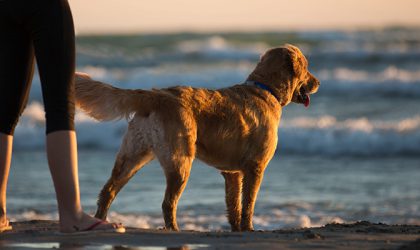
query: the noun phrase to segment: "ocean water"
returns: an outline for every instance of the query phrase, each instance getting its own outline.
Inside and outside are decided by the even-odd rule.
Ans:
[[[389,28],[369,30],[251,33],[236,33],[136,35],[79,36],[77,40],[77,70],[89,73],[95,78],[123,88],[157,88],[178,85],[213,88],[219,88],[243,82],[258,60],[260,54],[271,47],[289,43],[299,46],[309,59],[309,68],[321,81],[320,91],[312,96],[310,109],[306,109],[301,105],[291,104],[284,108],[279,131],[279,143],[275,157],[269,164],[257,202],[254,221],[256,229],[272,229],[305,226],[317,226],[332,222],[350,222],[358,220],[369,220],[375,222],[420,224],[420,28]],[[30,101],[15,133],[14,155],[8,193],[8,206],[10,217],[14,220],[57,217],[55,198],[44,153],[44,116],[39,79],[35,76]],[[76,118],[80,159],[80,178],[83,204],[88,211],[94,212],[97,195],[111,172],[115,155],[126,127],[126,121],[98,123],[79,111]],[[225,216],[223,179],[216,170],[196,160],[189,183],[179,205],[178,220],[183,229],[216,230],[229,228]],[[110,218],[131,226],[157,228],[163,225],[160,209],[165,183],[161,169],[156,161],[144,167],[121,192],[111,208]]]

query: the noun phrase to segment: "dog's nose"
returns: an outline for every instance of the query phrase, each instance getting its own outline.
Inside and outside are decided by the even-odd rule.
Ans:
[[[320,85],[320,81],[316,78],[312,76],[310,80],[308,82],[308,88],[309,86],[308,90],[310,91],[310,94],[312,94],[317,92]]]

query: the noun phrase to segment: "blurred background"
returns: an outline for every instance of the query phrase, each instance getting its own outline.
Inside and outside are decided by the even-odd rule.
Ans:
[[[332,222],[351,222],[359,220],[369,220],[373,222],[420,224],[420,64],[420,2],[413,0],[390,1],[332,0],[271,1],[267,0],[251,1],[183,1],[93,0],[71,0],[77,35],[77,70],[89,73],[96,79],[124,88],[161,88],[177,85],[185,85],[215,89],[243,82],[254,67],[261,53],[271,47],[290,43],[300,47],[309,60],[309,68],[321,81],[321,89],[312,98],[311,106],[306,110],[302,105],[291,104],[284,108],[279,131],[279,143],[275,157],[270,163],[257,201],[255,223],[257,229],[317,226]],[[44,152],[44,114],[39,79],[35,76],[30,101],[16,131],[11,177],[9,184],[8,208],[12,219],[57,219],[55,198]],[[96,197],[111,172],[115,155],[127,125],[126,121],[99,123],[79,112],[76,120],[79,146],[80,179],[83,203],[89,211],[94,212]],[[185,229],[212,230],[229,228],[225,217],[223,179],[218,172],[197,160],[194,165],[190,181],[180,202],[178,212],[180,225]],[[111,217],[130,226],[154,228],[164,225],[159,211],[166,183],[158,163],[154,161],[139,172],[120,194],[112,207]]]
[[[320,0],[316,1],[306,0],[291,1],[283,0],[269,0],[225,1],[221,0],[205,1],[181,0],[172,3],[164,0],[147,1],[139,0],[92,0],[88,1],[78,0],[71,0],[70,3],[72,7],[78,34],[141,33],[159,33],[191,31],[195,32],[224,31],[230,32],[241,31],[245,32],[291,30],[350,29],[372,27],[381,28],[387,26],[403,25],[416,26],[420,23],[418,12],[420,5],[419,1],[413,0],[389,1],[373,0],[368,1],[358,0],[343,0],[339,2],[332,0]]]

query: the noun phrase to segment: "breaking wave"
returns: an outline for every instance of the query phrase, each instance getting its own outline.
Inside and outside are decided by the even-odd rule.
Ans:
[[[349,155],[373,156],[378,155],[412,155],[420,153],[420,115],[410,118],[386,121],[363,118],[340,120],[331,116],[323,116],[315,118],[305,117],[298,117],[282,121],[279,131],[279,149],[283,152],[289,152],[299,154]],[[127,126],[127,122],[123,121],[99,123],[81,113],[77,113],[76,120],[79,147],[84,148],[107,149],[117,149]],[[44,147],[44,112],[42,106],[35,101],[26,109],[16,131],[15,138],[15,149],[34,149]]]
[[[327,116],[316,118],[309,118],[303,117],[283,122],[279,132],[279,148],[287,152],[311,154],[341,155],[379,156],[388,155],[417,155],[420,151],[420,116],[396,121],[373,121],[366,118],[350,119],[339,121],[335,117]]]

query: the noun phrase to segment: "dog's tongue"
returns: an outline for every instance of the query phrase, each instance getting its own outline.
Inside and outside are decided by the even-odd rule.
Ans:
[[[305,94],[304,97],[304,105],[305,107],[309,107],[310,103],[310,98],[309,94]]]

